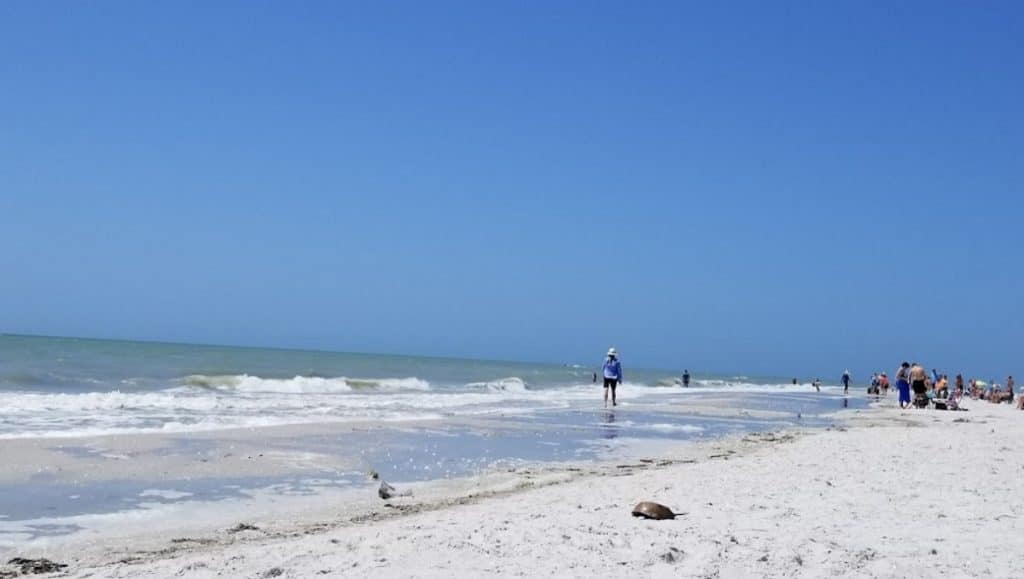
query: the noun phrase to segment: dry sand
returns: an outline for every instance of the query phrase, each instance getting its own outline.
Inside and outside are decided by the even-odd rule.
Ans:
[[[678,444],[650,460],[578,470],[515,473],[429,491],[339,515],[329,506],[320,517],[256,521],[239,511],[239,521],[252,522],[259,529],[164,538],[159,549],[98,541],[82,547],[76,556],[60,553],[71,577],[469,577],[495,575],[529,576],[670,577],[1024,577],[1024,455],[1021,451],[1024,412],[975,401],[968,412],[899,411],[886,402],[881,408],[844,414],[844,427],[822,431],[749,436],[706,443]],[[631,517],[631,506],[642,500],[660,501],[682,515],[675,520],[653,521]]]

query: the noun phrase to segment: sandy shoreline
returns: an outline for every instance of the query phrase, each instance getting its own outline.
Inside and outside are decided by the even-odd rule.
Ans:
[[[325,507],[320,515],[251,521],[258,529],[232,533],[224,530],[144,542],[100,541],[83,546],[73,558],[66,552],[45,553],[68,564],[67,577],[358,576],[426,577],[495,575],[626,576],[816,577],[830,575],[888,577],[927,576],[1020,577],[1024,547],[1024,502],[1021,483],[1024,467],[1018,444],[1024,431],[1024,414],[1007,407],[975,402],[969,412],[899,411],[891,407],[846,413],[844,428],[785,435],[749,435],[699,443],[677,443],[655,457],[589,469],[507,473],[460,487],[458,482],[405,499],[363,502],[358,508]],[[656,500],[684,514],[673,521],[647,521],[630,517],[631,506],[641,500]]]

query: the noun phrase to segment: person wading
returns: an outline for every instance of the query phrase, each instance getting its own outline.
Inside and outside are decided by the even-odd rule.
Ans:
[[[622,380],[622,371],[621,364],[617,357],[617,351],[613,348],[609,348],[603,367],[604,389],[604,403],[607,408],[609,389],[611,390],[612,405],[616,406],[616,387]]]

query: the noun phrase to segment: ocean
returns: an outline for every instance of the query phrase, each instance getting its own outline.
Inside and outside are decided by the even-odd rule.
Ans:
[[[594,407],[602,388],[592,382],[594,372],[600,372],[600,352],[592,363],[558,365],[368,354],[4,335],[0,337],[0,438],[73,437],[152,432],[175,433],[295,424],[369,420],[383,422],[442,420],[455,416],[509,415],[536,416],[552,411]],[[807,384],[794,385],[772,378],[694,375],[689,394],[730,393],[796,395],[813,392]],[[678,373],[630,368],[628,354],[624,360],[625,383],[618,391],[624,403],[653,402],[683,394]],[[814,415],[817,404],[796,405],[795,411]],[[767,405],[770,410],[793,400],[784,398]]]
[[[593,372],[600,372],[601,352],[589,363],[544,364],[349,353],[0,335],[0,452],[7,470],[0,473],[0,547],[12,547],[79,532],[98,519],[111,526],[110,514],[166,516],[180,503],[182,508],[251,496],[314,495],[328,489],[373,489],[367,471],[401,485],[472,476],[523,465],[615,460],[637,445],[712,438],[737,433],[830,425],[836,410],[866,406],[865,396],[844,397],[835,385],[817,392],[808,384],[793,384],[785,379],[693,373],[691,388],[682,388],[678,371],[634,369],[624,354],[625,383],[619,387],[619,407],[604,408],[601,385],[593,382]]]

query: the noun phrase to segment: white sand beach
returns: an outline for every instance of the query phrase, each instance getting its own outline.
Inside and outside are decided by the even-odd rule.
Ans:
[[[366,501],[356,508],[338,510],[335,504],[294,519],[258,520],[238,511],[237,519],[257,529],[163,536],[162,543],[94,539],[75,552],[33,554],[65,557],[68,577],[434,577],[517,576],[828,577],[1024,577],[1024,455],[1020,454],[1024,412],[975,400],[967,412],[899,411],[888,400],[878,408],[844,413],[842,427],[826,430],[753,435],[702,443],[680,443],[646,459],[592,469],[513,473],[483,481],[418,492],[411,498]],[[657,500],[680,514],[675,520],[647,520],[630,516],[634,503]]]

